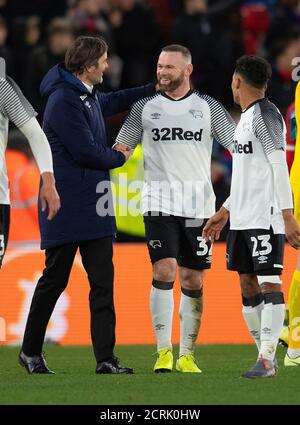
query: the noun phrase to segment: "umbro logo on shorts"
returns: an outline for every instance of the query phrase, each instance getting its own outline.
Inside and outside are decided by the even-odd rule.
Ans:
[[[266,256],[259,256],[258,259],[258,263],[261,264],[267,263],[268,259],[268,257]]]

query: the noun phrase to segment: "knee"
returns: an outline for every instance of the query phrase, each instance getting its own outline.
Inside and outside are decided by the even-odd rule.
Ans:
[[[261,292],[260,288],[258,284],[257,278],[255,274],[240,274],[240,284],[242,292],[242,295],[247,298],[249,298],[254,296]]]
[[[61,293],[66,289],[68,283],[69,275],[64,276],[64,275],[59,276],[46,268],[47,269],[44,269],[43,273],[38,282],[37,285],[36,289],[43,292],[52,292],[52,291],[60,294]]]
[[[259,275],[257,276],[259,285],[260,285],[261,291],[263,294],[269,293],[280,292],[281,290],[281,283],[282,285],[281,276],[279,275]]]
[[[261,292],[264,294],[279,292],[281,292],[282,289],[281,284],[264,283],[260,286],[261,288]]]
[[[153,278],[158,281],[163,282],[171,282],[175,280],[176,274],[176,270],[177,264],[176,259],[172,258],[167,258],[158,261],[154,263],[153,268]]]
[[[201,271],[190,269],[184,267],[180,267],[180,271],[179,273],[181,286],[189,290],[196,290],[201,289],[203,285],[204,273],[205,272]]]

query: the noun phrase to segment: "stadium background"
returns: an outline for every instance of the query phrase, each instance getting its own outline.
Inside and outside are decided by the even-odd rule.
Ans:
[[[155,64],[161,46],[174,42],[183,44],[191,49],[194,62],[193,87],[218,99],[228,108],[235,119],[239,117],[238,111],[233,108],[230,87],[231,76],[236,58],[245,53],[257,53],[269,59],[274,69],[267,96],[280,108],[284,116],[293,100],[296,82],[291,79],[292,59],[300,56],[300,2],[295,0],[242,1],[230,0],[80,0],[0,0],[0,54],[6,61],[8,74],[14,78],[39,114],[38,119],[42,122],[44,104],[39,95],[39,82],[50,67],[63,60],[65,51],[77,34],[103,34],[110,47],[110,67],[101,90],[112,90],[143,84],[155,79]],[[36,208],[39,174],[27,143],[16,129],[10,127],[7,157],[12,203],[12,218],[10,243],[1,275],[0,320],[0,344],[16,345],[20,343],[34,286],[43,268],[43,255],[38,248],[39,235]],[[151,268],[143,238],[143,227],[140,220],[118,218],[119,231],[114,257],[116,271],[115,290],[117,317],[117,344],[153,344],[155,340],[148,306],[149,290],[151,282]],[[205,284],[205,309],[198,343],[251,343],[250,338],[242,319],[237,278],[234,274],[225,272],[225,251],[223,242],[214,246],[212,270],[208,272]],[[47,341],[65,344],[90,344],[88,308],[88,283],[78,257],[68,288],[60,299],[48,329]],[[218,207],[228,195],[230,180],[230,158],[224,150],[215,144],[213,153],[212,176]],[[139,151],[120,173],[126,171],[132,180],[142,176],[142,155]],[[284,289],[286,294],[296,259],[296,253],[287,248],[285,259]],[[106,123],[111,145],[125,116],[120,114]],[[174,343],[178,342],[179,323],[175,314],[174,331]],[[126,189],[117,186],[120,196],[118,202],[123,202],[127,195]],[[118,170],[112,174],[112,179],[119,184]],[[176,303],[179,295],[177,284]]]

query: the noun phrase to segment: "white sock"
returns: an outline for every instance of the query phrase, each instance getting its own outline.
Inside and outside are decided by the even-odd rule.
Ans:
[[[152,286],[150,294],[150,307],[152,319],[157,341],[157,350],[166,349],[172,350],[171,336],[172,332],[172,325],[174,305],[173,294],[173,289],[159,289]]]
[[[300,349],[295,349],[289,348],[288,347],[287,354],[291,359],[294,359],[300,356]]]
[[[283,294],[280,292],[275,292],[273,293],[265,294],[265,304],[261,316],[261,347],[259,353],[259,357],[262,357],[268,360],[274,360],[275,355],[279,336],[283,326],[284,320],[285,310],[285,306],[283,298]],[[278,297],[282,297],[282,303],[278,303]]]
[[[252,336],[256,344],[259,352],[261,344],[260,336],[261,332],[261,313],[264,307],[263,295],[256,300],[255,302],[254,297],[246,299],[243,296],[243,306],[242,313],[245,321],[247,325],[248,329]],[[247,299],[248,302],[253,299],[253,304],[255,304],[261,300],[263,300],[257,305],[252,306],[250,305],[244,305]]]
[[[201,322],[202,311],[203,307],[203,301],[202,290],[190,291],[183,289],[185,293],[181,292],[181,298],[179,311],[180,317],[180,344],[179,357],[186,354],[193,354]],[[192,297],[185,294],[197,295],[197,297]]]

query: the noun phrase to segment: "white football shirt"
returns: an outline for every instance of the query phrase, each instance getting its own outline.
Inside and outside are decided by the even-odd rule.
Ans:
[[[231,149],[235,125],[229,114],[217,100],[192,90],[183,97],[175,100],[163,93],[159,92],[154,96],[141,99],[134,104],[116,139],[116,143],[123,143],[133,148],[139,143],[142,143],[144,158],[145,180],[142,195],[142,210],[143,214],[149,211],[158,211],[177,216],[193,218],[208,218],[215,212],[215,199],[211,179],[211,158],[212,146],[214,138],[226,148]]]
[[[285,151],[286,143],[285,137],[286,131],[284,120],[276,106],[266,98],[253,102],[242,114],[234,135],[234,143],[232,155],[232,176],[230,198],[230,228],[235,230],[252,229],[269,229],[272,224],[275,233],[284,233],[284,226],[282,214],[276,194],[272,166],[268,156],[277,150]]]
[[[33,117],[37,115],[37,114],[22,93],[20,89],[17,85],[11,78],[7,77],[6,79],[2,78],[0,80],[0,204],[10,204],[9,195],[9,189],[5,158],[5,153],[7,145],[9,120],[13,122],[17,127],[21,127]]]

